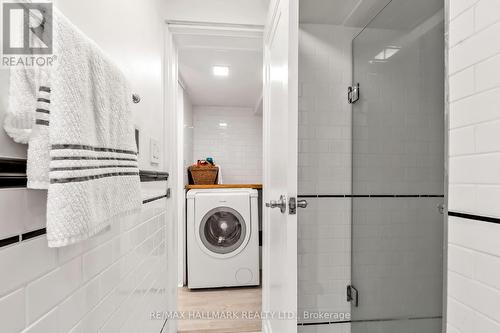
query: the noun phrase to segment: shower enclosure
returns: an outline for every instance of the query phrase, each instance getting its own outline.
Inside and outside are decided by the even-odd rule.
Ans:
[[[347,287],[351,305],[351,333],[407,333],[414,332],[439,333],[442,327],[443,271],[443,256],[444,150],[444,19],[443,0],[393,0],[352,40],[353,85],[349,89],[349,98],[352,105],[352,216],[351,286]]]

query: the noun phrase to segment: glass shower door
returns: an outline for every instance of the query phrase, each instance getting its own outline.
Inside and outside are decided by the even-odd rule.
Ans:
[[[443,284],[443,217],[439,208],[444,202],[444,19],[443,0],[392,0],[353,41],[353,86],[359,85],[359,99],[353,103],[352,216],[352,333],[379,333],[441,332]]]

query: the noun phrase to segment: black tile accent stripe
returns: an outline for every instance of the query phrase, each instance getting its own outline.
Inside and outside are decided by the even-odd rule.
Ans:
[[[318,195],[310,194],[302,194],[297,196],[300,198],[444,198],[444,195],[428,194],[358,194],[316,194]]]
[[[0,188],[19,188],[26,187],[27,182],[26,175],[26,160],[22,159],[16,159],[2,158],[0,161]]]
[[[317,322],[297,323],[297,326],[308,326],[329,325],[336,324],[355,323],[378,322],[402,321],[415,320],[442,319],[442,316],[423,316],[423,317],[391,318],[369,319],[352,320],[338,321]]]
[[[5,174],[26,174],[26,160],[24,159],[19,159],[1,158],[0,161],[0,175]]]
[[[25,233],[21,235],[21,241],[23,241],[40,236],[46,234],[46,228],[42,228],[40,229],[39,229]]]
[[[146,199],[141,202],[144,204],[148,203],[165,198],[167,198],[167,195],[165,194],[163,195],[151,198]]]
[[[25,188],[27,184],[26,171],[26,159],[20,159],[0,158],[0,188]],[[167,181],[170,175],[166,172],[139,170],[139,174],[141,182],[160,181]],[[52,158],[54,159],[73,159],[77,160],[81,159],[90,160],[124,160],[135,161],[134,158],[127,159],[125,158],[109,158],[71,157]]]
[[[27,186],[27,180],[26,176],[11,177],[7,176],[0,175],[0,188],[23,188]]]
[[[44,86],[40,86],[39,89],[39,91],[49,92],[49,93],[51,92],[51,88],[49,87]]]
[[[50,114],[50,111],[46,109],[38,108],[37,107],[36,112],[48,114]]]
[[[473,220],[478,221],[491,223],[500,224],[500,218],[497,218],[486,216],[477,215],[464,213],[449,211],[447,216],[457,217],[465,219]]]
[[[50,103],[50,100],[45,98],[38,98],[37,101],[40,102]]]
[[[40,229],[39,229],[24,233],[23,234],[10,237],[2,239],[0,239],[0,248],[3,247],[17,243],[21,241],[29,240],[30,239],[46,234],[46,228],[42,228]]]
[[[19,242],[19,237],[17,234],[16,236],[8,237],[9,238],[0,239],[0,248],[6,246]]]

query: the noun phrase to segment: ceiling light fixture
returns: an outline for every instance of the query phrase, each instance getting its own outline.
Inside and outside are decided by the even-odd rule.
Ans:
[[[225,77],[229,75],[229,67],[225,66],[213,66],[213,74],[216,76],[221,76]]]

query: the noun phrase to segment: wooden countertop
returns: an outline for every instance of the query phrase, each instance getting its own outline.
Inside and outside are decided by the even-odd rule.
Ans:
[[[187,185],[186,184],[185,189],[206,189],[225,188],[247,188],[258,189],[262,189],[262,184],[215,184],[213,185]]]

